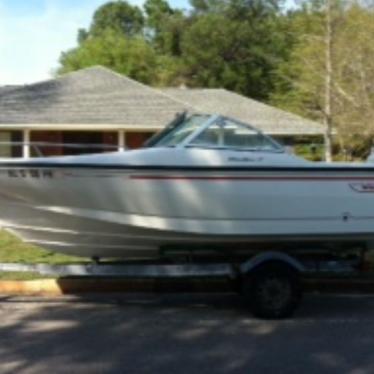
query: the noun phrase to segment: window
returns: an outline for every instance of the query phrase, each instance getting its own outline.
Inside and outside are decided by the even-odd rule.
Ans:
[[[191,141],[190,146],[211,147],[217,147],[238,149],[265,150],[275,151],[281,149],[280,145],[263,134],[252,128],[226,118],[220,118],[212,124],[194,139]]]
[[[22,131],[0,131],[0,158],[22,157],[22,147],[20,144],[22,141]]]
[[[127,132],[125,136],[126,144],[126,148],[129,149],[134,149],[141,148],[147,140],[151,138],[154,134],[155,133],[149,132]]]
[[[194,115],[186,119],[175,127],[172,131],[168,133],[158,141],[155,145],[156,147],[161,146],[175,146],[179,144],[189,136],[207,120],[209,116]]]

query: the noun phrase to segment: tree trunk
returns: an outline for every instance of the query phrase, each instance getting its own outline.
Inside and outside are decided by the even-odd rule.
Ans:
[[[332,134],[332,76],[333,72],[332,63],[332,37],[333,39],[332,30],[332,6],[331,2],[334,0],[326,0],[326,24],[325,47],[325,89],[324,118],[325,132],[324,136],[325,148],[325,158],[326,162],[332,162],[332,141],[333,143]]]

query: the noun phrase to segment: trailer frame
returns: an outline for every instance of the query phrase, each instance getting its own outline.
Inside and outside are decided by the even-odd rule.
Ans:
[[[24,263],[0,263],[0,272],[27,272],[36,273],[44,276],[103,279],[107,278],[122,279],[170,279],[193,278],[226,278],[232,281],[237,285],[236,289],[243,297],[255,315],[261,318],[276,319],[290,317],[299,306],[303,292],[301,278],[324,277],[339,277],[343,278],[360,276],[363,272],[366,252],[364,247],[356,258],[340,259],[320,259],[306,258],[302,255],[289,254],[282,251],[271,251],[259,252],[241,262],[183,263],[162,263],[146,262],[140,263],[102,262],[96,258],[90,263],[64,264],[54,265],[39,263],[32,264]]]

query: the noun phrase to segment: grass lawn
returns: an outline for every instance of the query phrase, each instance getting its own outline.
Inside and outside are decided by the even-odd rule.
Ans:
[[[82,261],[82,258],[79,258],[51,252],[25,243],[4,231],[0,230],[0,263],[38,263],[59,264],[77,262]],[[26,273],[0,273],[0,279],[32,279],[41,278],[41,275]],[[47,278],[45,275],[43,278]]]

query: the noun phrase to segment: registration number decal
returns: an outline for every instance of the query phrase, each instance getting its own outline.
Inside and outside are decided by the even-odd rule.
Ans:
[[[24,178],[45,179],[51,179],[55,177],[55,173],[51,170],[37,169],[8,169],[7,172],[8,177],[13,178]]]
[[[359,183],[351,183],[350,186],[354,191],[362,193],[374,193],[374,183],[372,182],[363,182]]]

